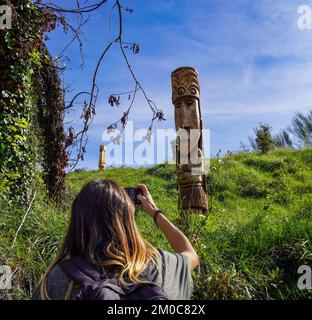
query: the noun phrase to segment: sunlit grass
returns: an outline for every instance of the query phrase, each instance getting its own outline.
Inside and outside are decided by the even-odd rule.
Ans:
[[[276,150],[264,155],[253,153],[246,153],[224,157],[221,163],[213,158],[211,162],[211,169],[207,178],[209,197],[212,208],[207,221],[200,230],[194,245],[201,258],[200,272],[194,273],[195,290],[193,298],[202,299],[288,299],[311,298],[312,292],[300,291],[297,287],[297,267],[302,264],[312,265],[312,148],[300,150]],[[0,222],[0,264],[9,264],[16,270],[13,290],[5,298],[29,298],[42,273],[57,251],[66,231],[70,209],[63,211],[47,201],[39,186],[38,194],[32,208],[18,236],[15,246],[10,249],[16,231],[25,212],[18,209],[8,208],[5,202],[1,203]],[[173,222],[179,223],[179,212],[177,206],[177,198],[175,169],[173,165],[165,164],[147,169],[116,168],[103,171],[83,171],[70,174],[67,180],[69,206],[83,185],[94,179],[113,179],[125,187],[135,186],[139,183],[145,183],[149,188],[157,204]],[[140,231],[153,245],[170,250],[169,246],[160,230],[156,228],[152,219],[143,210],[138,210],[136,217]],[[191,216],[184,230],[190,238],[198,227],[202,218],[197,216]]]

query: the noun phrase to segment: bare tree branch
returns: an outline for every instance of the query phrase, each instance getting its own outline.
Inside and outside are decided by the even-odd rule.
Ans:
[[[83,7],[80,7],[79,1],[76,1],[78,4],[76,9],[65,9],[52,3],[43,3],[40,0],[35,2],[36,5],[44,8],[53,12],[72,13],[76,14],[83,13],[87,13],[96,10],[106,3],[109,0],[103,0],[95,4]]]
[[[81,130],[76,134],[72,126],[68,130],[67,148],[71,147],[69,153],[72,164],[69,172],[73,170],[81,159],[82,160],[86,150],[86,145],[88,141],[88,137],[87,133],[95,115],[96,103],[98,97],[99,89],[97,85],[97,79],[100,67],[107,54],[114,44],[118,45],[131,76],[134,82],[134,90],[110,95],[110,103],[112,106],[120,104],[120,95],[129,94],[130,105],[121,118],[109,126],[108,129],[113,130],[117,128],[118,124],[122,124],[122,129],[119,133],[119,138],[127,123],[130,112],[135,100],[138,91],[141,91],[148,105],[152,112],[151,123],[147,133],[147,137],[151,135],[153,122],[157,119],[160,121],[165,119],[162,111],[158,109],[157,105],[148,96],[145,90],[134,73],[125,50],[129,47],[135,55],[139,52],[139,45],[135,43],[123,42],[123,24],[122,7],[119,0],[115,0],[110,12],[110,26],[112,13],[117,8],[118,22],[118,32],[116,37],[108,43],[102,51],[96,64],[92,79],[90,91],[82,91],[76,94],[65,108],[65,110],[72,110],[78,97],[87,96],[89,100],[85,100],[83,104],[81,117],[83,125]],[[81,52],[82,59],[83,61],[82,48],[83,45],[81,37],[83,34],[81,28],[88,21],[84,19],[83,14],[97,10],[107,2],[107,0],[103,0],[91,5],[87,5],[81,6],[80,1],[76,0],[76,4],[77,8],[71,9],[66,9],[49,2],[44,3],[41,1],[34,2],[37,6],[54,14],[56,18],[63,26],[65,30],[70,29],[74,35],[73,39],[66,46],[60,53],[61,58],[66,49],[77,39]],[[64,14],[76,14],[78,17],[78,27],[73,27],[65,18]],[[73,148],[76,148],[77,157],[72,160],[71,156],[73,153]],[[134,10],[130,8],[124,9],[130,13]]]

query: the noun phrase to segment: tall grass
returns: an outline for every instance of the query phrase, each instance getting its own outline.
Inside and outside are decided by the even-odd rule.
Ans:
[[[201,259],[200,269],[193,273],[195,286],[194,298],[201,299],[289,299],[312,298],[312,292],[299,290],[297,286],[298,275],[296,270],[302,264],[312,265],[312,148],[297,150],[274,150],[265,155],[254,153],[244,153],[211,160],[211,168],[207,177],[209,200],[212,207],[207,220],[194,239],[194,234],[205,217],[192,215],[183,229],[192,240]],[[179,214],[177,206],[177,198],[175,169],[173,165],[165,164],[154,167],[135,169],[128,168],[110,169],[102,172],[92,171],[83,171],[70,174],[67,179],[67,189],[68,209],[61,210],[47,200],[40,184],[37,187],[37,195],[21,229],[17,236],[15,245],[11,248],[17,230],[26,211],[10,206],[2,198],[0,205],[0,264],[9,264],[14,271],[13,290],[0,292],[4,299],[29,299],[42,274],[60,246],[67,226],[71,202],[84,184],[91,180],[107,178],[115,180],[124,186],[134,186],[139,183],[145,183],[149,188],[157,204],[174,223],[179,223]],[[141,232],[153,245],[170,250],[164,236],[145,212],[138,210],[136,218]]]

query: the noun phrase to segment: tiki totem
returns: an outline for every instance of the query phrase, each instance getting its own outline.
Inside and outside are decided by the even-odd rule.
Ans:
[[[189,67],[182,67],[173,71],[171,76],[172,84],[172,99],[175,109],[175,123],[177,134],[177,149],[176,158],[178,180],[179,198],[179,207],[184,212],[190,211],[193,212],[206,212],[208,207],[204,162],[203,141],[202,131],[203,127],[200,104],[200,91],[198,75],[196,69]]]
[[[105,169],[105,163],[106,151],[106,147],[104,145],[100,145],[100,149],[99,162],[99,169],[100,171]]]

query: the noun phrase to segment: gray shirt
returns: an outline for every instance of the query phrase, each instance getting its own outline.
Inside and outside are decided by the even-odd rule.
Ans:
[[[193,291],[193,284],[187,256],[179,253],[171,253],[162,249],[158,249],[160,254],[157,260],[157,268],[154,266],[151,271],[149,280],[161,287],[171,300],[189,300]],[[63,300],[70,284],[70,280],[60,266],[57,264],[50,271],[47,278],[47,291],[50,298],[57,300]],[[40,300],[40,284],[35,291],[33,297],[34,300]],[[75,296],[75,289],[72,295]]]

